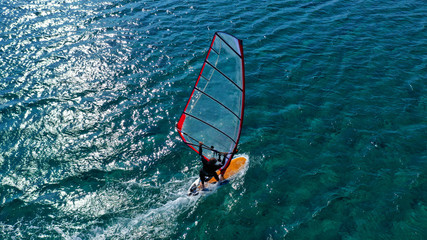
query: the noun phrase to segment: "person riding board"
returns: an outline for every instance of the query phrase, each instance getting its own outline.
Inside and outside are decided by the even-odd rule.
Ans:
[[[222,163],[215,158],[213,157],[209,159],[209,161],[205,159],[205,158],[202,154],[203,149],[202,147],[203,143],[199,141],[199,152],[200,158],[203,164],[203,166],[199,173],[201,184],[202,189],[204,189],[205,188],[204,183],[207,177],[214,177],[218,183],[219,182],[225,181],[223,177],[226,169],[226,167],[228,167],[231,154],[228,154],[224,152],[219,152],[219,155],[223,155],[223,159]],[[220,170],[220,175],[218,176],[217,172],[215,171]],[[236,150],[235,154],[237,152],[237,148]]]

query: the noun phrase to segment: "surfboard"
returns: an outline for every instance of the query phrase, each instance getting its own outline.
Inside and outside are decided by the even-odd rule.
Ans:
[[[202,189],[200,183],[200,178],[194,181],[190,188],[188,190],[188,195],[191,196],[195,196],[202,192],[207,192],[212,191],[218,187],[219,185],[223,185],[229,182],[235,176],[240,172],[243,171],[245,166],[247,162],[247,158],[243,156],[241,156],[231,160],[230,164],[227,169],[224,175],[225,180],[219,183],[212,177],[208,182],[205,182],[205,189]],[[221,171],[217,171],[218,176],[219,175]]]

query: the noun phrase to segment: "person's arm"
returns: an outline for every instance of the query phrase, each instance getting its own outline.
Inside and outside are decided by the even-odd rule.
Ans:
[[[199,142],[199,155],[203,156],[202,155],[202,147],[203,143],[201,142]]]
[[[224,164],[225,164],[226,156],[227,156],[227,152],[222,152],[219,154],[223,156],[223,158],[221,162]]]
[[[199,152],[200,158],[203,164],[208,164],[208,162],[202,154],[203,147],[202,149],[202,147],[203,143],[201,142],[199,142]]]

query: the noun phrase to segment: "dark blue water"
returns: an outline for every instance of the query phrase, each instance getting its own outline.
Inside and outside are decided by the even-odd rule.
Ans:
[[[427,239],[427,5],[422,1],[212,1],[98,1],[60,0],[14,1],[0,0],[0,239]],[[243,40],[246,64],[246,110],[239,151],[250,158],[245,173],[213,193],[200,197],[185,197],[186,188],[196,179],[201,165],[196,155],[181,141],[174,128],[196,80],[214,31],[225,31]]]

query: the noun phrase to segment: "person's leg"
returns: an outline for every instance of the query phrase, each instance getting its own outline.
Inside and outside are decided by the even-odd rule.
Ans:
[[[219,177],[219,181],[224,181],[225,180],[222,173],[221,175],[220,173]]]
[[[200,170],[199,175],[201,183],[201,184],[202,189],[206,188],[204,186],[204,180],[206,176],[203,170]]]
[[[218,176],[216,172],[214,172],[213,176],[216,180],[218,183],[220,181]]]

